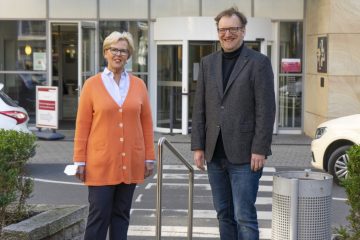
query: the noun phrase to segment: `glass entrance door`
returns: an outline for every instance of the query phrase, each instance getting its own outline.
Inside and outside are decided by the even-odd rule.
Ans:
[[[76,91],[78,80],[77,68],[78,70],[78,27],[76,22],[53,22],[51,25],[51,72],[51,80],[52,86],[58,86],[59,106],[59,120],[74,120],[76,117],[78,99]]]
[[[156,125],[159,131],[163,130],[172,133],[177,133],[181,132],[182,124],[182,45],[158,45],[157,48],[157,114]]]
[[[278,92],[278,104],[279,108],[278,115],[278,125],[280,133],[301,133],[302,121],[302,80],[303,48],[302,44],[303,42],[302,31],[303,33],[302,22],[280,22],[280,58],[279,67]]]
[[[71,120],[65,122],[69,123],[69,127],[73,126],[77,111],[78,99],[82,85],[87,78],[95,74],[97,65],[96,46],[96,22],[50,22],[51,40],[51,86],[58,86],[59,92],[59,119],[65,124],[64,120]]]

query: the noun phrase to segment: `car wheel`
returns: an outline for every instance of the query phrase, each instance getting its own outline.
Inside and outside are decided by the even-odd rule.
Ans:
[[[351,146],[350,145],[346,145],[338,148],[332,153],[329,159],[328,166],[328,171],[334,178],[334,182],[338,184],[340,183],[341,179],[343,179],[347,177],[348,173],[347,165],[348,165],[349,158],[346,152]]]

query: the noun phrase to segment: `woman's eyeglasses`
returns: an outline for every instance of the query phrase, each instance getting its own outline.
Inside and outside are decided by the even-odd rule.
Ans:
[[[111,48],[113,47],[107,49],[111,51],[110,52],[114,55],[127,56],[129,53],[130,52],[126,49]]]

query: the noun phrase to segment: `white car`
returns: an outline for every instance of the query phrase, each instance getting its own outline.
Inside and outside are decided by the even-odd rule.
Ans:
[[[2,90],[4,86],[1,82],[0,85],[0,129],[13,130],[20,131],[28,133],[32,132],[28,129],[28,125],[29,117],[25,109],[19,106],[4,92]]]
[[[353,144],[360,144],[360,114],[356,114],[327,121],[319,125],[315,134],[315,139],[311,142],[312,160],[312,166],[316,168],[324,170],[333,175],[335,183],[339,183],[342,178],[346,178],[348,173],[347,166],[349,159],[346,152]]]

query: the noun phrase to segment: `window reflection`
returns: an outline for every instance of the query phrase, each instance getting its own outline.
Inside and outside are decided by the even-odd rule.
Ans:
[[[35,121],[35,91],[37,85],[47,85],[46,74],[46,21],[26,21],[4,20],[0,22],[0,82],[4,84],[4,91],[22,107],[26,109],[30,116],[30,121]],[[3,71],[15,71],[11,73],[1,72]]]
[[[37,70],[46,70],[45,63],[43,68],[38,69],[39,65],[34,63],[35,60],[40,60],[45,61],[44,58],[39,59],[39,53],[46,53],[46,44],[45,21],[0,21],[0,70],[26,70],[30,71]]]
[[[4,84],[4,88],[3,91],[14,100],[22,107],[26,110],[31,118],[31,120],[35,121],[34,115],[35,117],[36,93],[36,86],[41,85],[47,85],[46,74],[27,74],[21,73],[23,74],[0,74],[0,82]]]

